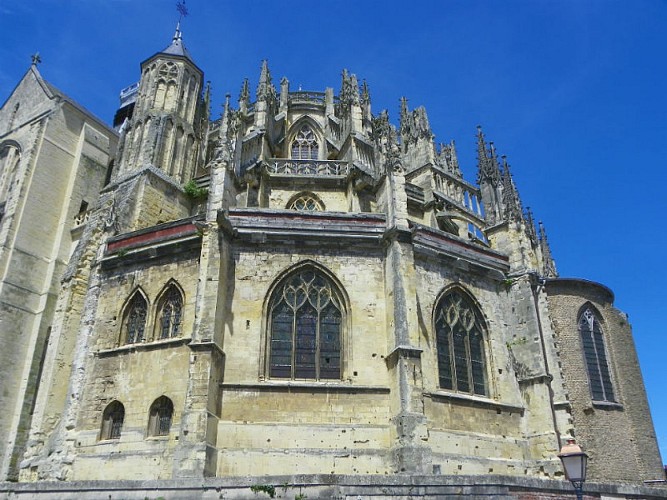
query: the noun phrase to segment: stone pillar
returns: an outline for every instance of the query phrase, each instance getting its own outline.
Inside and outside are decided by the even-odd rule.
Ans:
[[[387,245],[385,263],[387,312],[390,331],[387,365],[391,374],[394,397],[392,403],[393,422],[395,426],[394,442],[392,451],[396,472],[419,474],[430,473],[432,453],[427,444],[428,437],[424,412],[421,361],[422,350],[418,347],[418,326],[416,297],[414,257],[407,217],[407,196],[405,192],[405,180],[401,164],[397,164],[393,171],[388,173],[386,182],[387,230],[385,234]]]
[[[230,244],[218,227],[217,212],[226,206],[231,196],[229,192],[233,184],[227,162],[223,160],[214,163],[206,221],[201,223],[202,235],[201,263],[196,302],[195,324],[192,338],[187,388],[178,445],[174,453],[173,477],[178,478],[213,477],[217,475],[217,432],[221,409],[221,394],[220,387],[224,371],[224,351],[225,305],[228,301],[227,283],[233,283],[233,278],[227,278],[233,271],[231,267]]]

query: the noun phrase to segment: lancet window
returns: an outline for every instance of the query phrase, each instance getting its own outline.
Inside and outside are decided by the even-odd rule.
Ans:
[[[616,402],[615,398],[605,346],[604,338],[600,323],[596,315],[589,306],[580,315],[578,324],[580,333],[589,380],[592,399],[596,401]]]
[[[319,151],[319,145],[315,134],[308,124],[302,126],[293,141],[291,147],[291,155],[292,159],[305,159],[314,160],[318,159]]]
[[[131,344],[145,341],[145,330],[147,314],[147,302],[140,292],[136,292],[127,305],[123,323],[125,344]]]
[[[124,421],[125,412],[124,407],[119,401],[113,401],[104,409],[100,440],[119,439],[121,435],[122,426]]]
[[[148,436],[165,436],[169,434],[173,415],[173,402],[167,396],[161,396],[153,402],[150,408],[149,415],[149,421]]]
[[[166,290],[159,304],[159,309],[157,323],[159,330],[157,335],[158,339],[165,339],[179,336],[181,333],[181,327],[183,303],[183,298],[181,293],[177,286],[172,284]]]
[[[436,307],[435,321],[439,382],[441,388],[469,394],[482,395],[488,395],[486,376],[485,345],[485,324],[480,311],[471,299],[460,290],[452,290],[441,298]]]
[[[316,268],[309,266],[300,269],[286,277],[274,291],[269,308],[269,376],[275,378],[298,379],[341,379],[341,340],[343,332],[344,309],[340,292],[332,281]]]

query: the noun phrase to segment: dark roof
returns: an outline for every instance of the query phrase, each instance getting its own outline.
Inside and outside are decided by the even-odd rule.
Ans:
[[[194,62],[190,54],[186,48],[182,40],[182,34],[180,30],[180,26],[178,24],[172,42],[168,47],[164,49],[161,53],[172,55],[181,56],[186,58],[193,62]]]

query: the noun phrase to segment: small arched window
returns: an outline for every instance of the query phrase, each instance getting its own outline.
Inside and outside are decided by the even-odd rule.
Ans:
[[[343,304],[340,292],[331,280],[313,266],[308,266],[291,273],[277,286],[270,301],[269,314],[269,376],[276,378],[299,379],[341,379],[341,341],[343,325]]]
[[[159,303],[158,312],[158,317],[156,323],[159,329],[157,336],[158,339],[166,339],[181,336],[181,330],[183,299],[181,292],[175,284],[171,284],[165,291]]]
[[[316,160],[319,156],[319,146],[315,134],[309,125],[302,126],[293,141],[291,147],[291,159],[299,159]]]
[[[147,312],[147,301],[138,290],[130,300],[127,305],[123,319],[123,337],[126,344],[131,344],[145,341],[145,331]]]
[[[123,404],[118,401],[113,401],[104,409],[100,440],[119,439],[120,437],[124,420],[125,412]]]
[[[468,296],[459,290],[452,290],[441,298],[436,307],[435,320],[439,381],[440,388],[466,393],[480,395],[487,395],[485,352],[484,346],[486,329],[481,313],[478,308]]]
[[[313,194],[309,193],[302,193],[292,200],[288,205],[288,209],[300,211],[324,211],[324,205],[318,197]]]
[[[615,398],[612,383],[606,352],[603,334],[598,318],[591,308],[587,306],[581,314],[578,323],[590,385],[592,400],[599,401],[616,402]]]
[[[149,419],[148,436],[165,436],[169,434],[173,415],[173,405],[172,400],[165,396],[161,396],[153,402],[150,408],[149,415]]]

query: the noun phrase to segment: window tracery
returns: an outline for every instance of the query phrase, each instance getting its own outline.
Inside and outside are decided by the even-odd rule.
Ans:
[[[611,377],[610,370],[607,358],[603,333],[598,318],[591,308],[587,307],[580,316],[578,324],[581,337],[584,354],[588,375],[592,399],[598,401],[616,402]]]
[[[158,318],[159,331],[158,336],[159,339],[166,339],[179,336],[181,333],[181,323],[183,303],[183,298],[180,291],[173,283],[166,291],[160,304]]]
[[[315,134],[310,126],[307,124],[302,126],[298,133],[296,135],[291,146],[291,158],[294,159],[317,160],[319,156],[319,144]]]
[[[324,211],[324,205],[314,194],[304,193],[296,198],[289,204],[288,208],[299,211]]]
[[[179,73],[178,68],[174,63],[169,62],[162,65],[159,70],[159,76],[163,78],[167,81],[176,81]]]
[[[321,271],[309,266],[287,276],[274,292],[269,309],[269,376],[276,378],[299,379],[341,379],[341,343],[344,310],[340,294],[334,284]]]
[[[105,409],[103,415],[102,426],[100,436],[100,440],[119,439],[120,437],[125,413],[124,406],[118,401],[112,401]]]
[[[459,290],[453,290],[445,295],[436,306],[435,321],[439,382],[440,388],[478,395],[487,395],[485,351],[484,345],[486,328],[480,311],[470,298]]]
[[[124,336],[126,344],[131,344],[145,341],[145,330],[147,314],[147,302],[140,292],[136,292],[128,304],[124,318]]]

